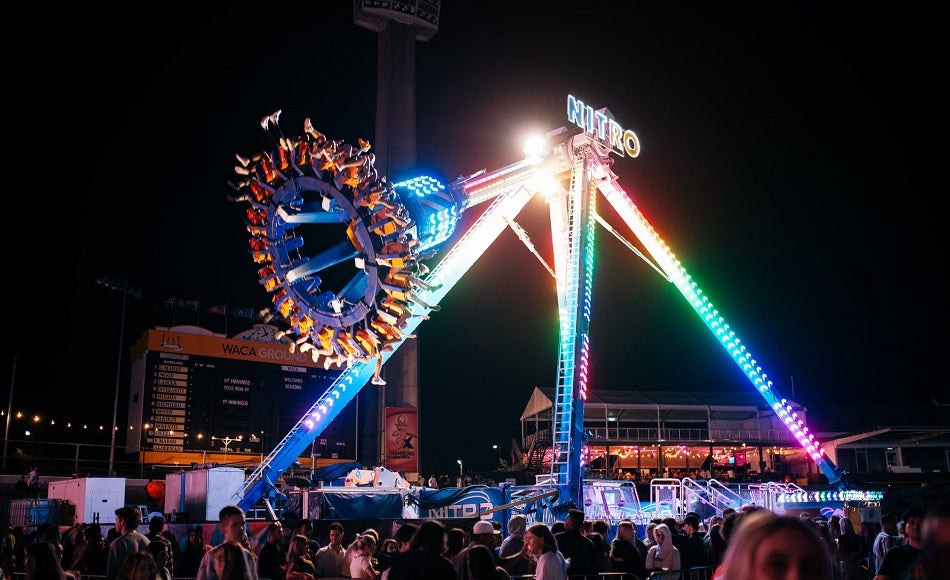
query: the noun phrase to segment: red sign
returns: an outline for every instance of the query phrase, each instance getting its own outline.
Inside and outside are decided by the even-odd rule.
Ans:
[[[386,443],[384,467],[394,472],[413,473],[418,472],[418,420],[417,409],[409,407],[387,407],[385,411],[386,415],[385,427]]]

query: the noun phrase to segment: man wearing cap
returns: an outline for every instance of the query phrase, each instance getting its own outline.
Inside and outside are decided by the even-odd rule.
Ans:
[[[501,564],[499,560],[495,549],[497,544],[496,539],[496,535],[500,537],[501,532],[494,527],[490,521],[486,520],[480,520],[473,525],[471,541],[468,546],[461,550],[457,555],[452,558],[453,565],[460,580],[468,580],[472,577],[468,570],[467,559],[467,553],[472,546],[477,545],[482,545],[488,548],[494,556],[496,566]]]
[[[127,557],[133,553],[146,550],[150,541],[146,536],[137,531],[137,527],[141,522],[141,514],[137,507],[125,506],[115,510],[115,530],[118,535],[110,544],[109,553],[106,570],[107,580],[115,580]]]

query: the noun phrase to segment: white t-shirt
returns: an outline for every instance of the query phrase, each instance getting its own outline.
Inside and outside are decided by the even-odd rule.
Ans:
[[[538,556],[535,573],[535,580],[567,580],[567,571],[568,565],[562,554],[558,551],[550,551]]]
[[[371,575],[372,566],[367,556],[363,554],[354,555],[351,561],[349,570],[351,578],[355,579],[366,578],[374,578],[375,576]]]

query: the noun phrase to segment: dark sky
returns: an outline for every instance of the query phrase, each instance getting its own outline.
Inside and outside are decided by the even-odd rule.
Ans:
[[[591,1],[578,8],[538,2],[444,2],[436,37],[417,46],[417,152],[420,169],[444,180],[518,161],[525,132],[565,126],[567,93],[610,112],[641,139],[642,154],[613,163],[621,184],[782,391],[806,405],[813,429],[824,432],[918,419],[947,423],[930,401],[948,389],[942,373],[947,315],[941,297],[947,267],[940,235],[946,167],[945,9],[908,3],[838,7],[816,2],[738,6],[704,3],[627,3]],[[121,296],[94,284],[99,275],[115,276],[142,285],[144,299],[128,304],[126,345],[152,323],[156,305],[168,297],[259,308],[269,304],[248,255],[242,205],[226,202],[235,153],[249,154],[268,146],[258,121],[279,108],[285,133],[299,135],[304,117],[335,140],[374,139],[377,35],[352,23],[352,3],[336,1],[222,9],[114,6],[41,3],[6,21],[1,39],[5,63],[3,297],[6,307],[4,374],[17,356],[15,407],[53,406],[56,412],[107,424],[111,421]],[[555,386],[557,322],[554,289],[544,269],[510,231],[505,233],[419,330],[423,459],[450,473],[459,454],[474,466],[494,460],[491,445],[519,435],[518,419],[534,386]],[[713,391],[753,389],[677,292],[604,230],[599,230],[592,346],[592,390]],[[542,204],[518,218],[549,263],[552,250]],[[600,212],[617,228],[624,226],[601,198]]]

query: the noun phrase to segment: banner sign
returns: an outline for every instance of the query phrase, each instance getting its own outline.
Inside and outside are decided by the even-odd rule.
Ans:
[[[385,461],[384,467],[394,472],[411,473],[418,472],[418,410],[410,407],[385,407]]]

